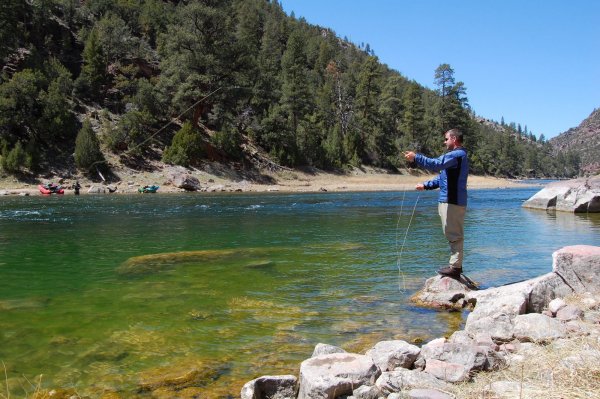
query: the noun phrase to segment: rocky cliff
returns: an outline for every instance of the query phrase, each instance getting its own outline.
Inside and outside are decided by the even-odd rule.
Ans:
[[[556,149],[561,151],[570,150],[576,151],[581,157],[581,170],[586,174],[595,174],[600,172],[600,109],[595,109],[588,118],[585,119],[578,127],[572,128],[565,132],[550,140],[550,142]]]

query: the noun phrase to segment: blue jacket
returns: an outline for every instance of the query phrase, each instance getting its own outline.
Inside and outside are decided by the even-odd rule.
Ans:
[[[467,206],[467,182],[469,166],[468,157],[466,151],[461,147],[446,153],[437,158],[429,158],[421,154],[416,154],[415,161],[416,164],[428,170],[440,172],[437,177],[424,183],[425,190],[440,189],[439,198],[438,202],[453,204],[463,206]]]

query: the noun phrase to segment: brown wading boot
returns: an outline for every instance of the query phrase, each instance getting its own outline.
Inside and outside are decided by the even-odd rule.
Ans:
[[[449,266],[441,268],[437,272],[437,273],[443,276],[445,276],[453,278],[459,278],[462,273],[462,268],[453,268]]]

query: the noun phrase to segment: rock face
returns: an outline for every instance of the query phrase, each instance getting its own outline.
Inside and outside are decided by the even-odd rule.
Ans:
[[[572,151],[578,154],[581,160],[581,165],[580,169],[586,174],[597,174],[600,169],[600,108],[593,111],[580,125],[565,132],[551,139],[550,142],[554,148],[564,151]]]
[[[580,213],[591,212],[600,212],[600,177],[591,177],[550,183],[524,203],[522,207],[538,209],[553,209],[560,211]]]
[[[593,292],[600,292],[600,247],[580,245],[564,247],[553,253],[553,271],[560,276],[576,293]]]

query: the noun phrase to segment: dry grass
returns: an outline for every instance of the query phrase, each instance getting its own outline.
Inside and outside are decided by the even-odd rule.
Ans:
[[[455,385],[451,393],[462,399],[494,399],[498,398],[537,399],[600,399],[600,325],[582,321],[583,332],[577,336],[555,341],[547,345],[523,344],[517,353],[508,355],[508,365],[500,371],[478,374],[471,382]],[[565,299],[566,302],[577,306],[584,310],[590,311],[596,305],[582,297],[573,296]],[[515,391],[494,392],[491,388],[493,383],[500,381],[514,382]]]

